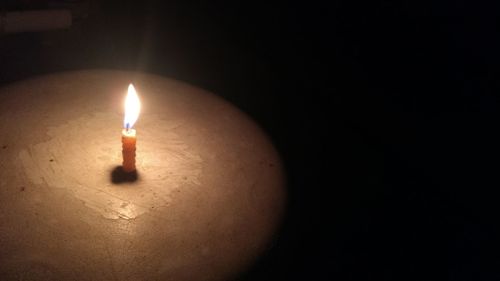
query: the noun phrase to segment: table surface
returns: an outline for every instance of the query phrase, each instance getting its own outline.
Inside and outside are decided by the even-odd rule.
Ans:
[[[284,176],[279,156],[261,129],[247,116],[229,103],[213,94],[181,82],[149,74],[116,71],[94,70],[48,75],[16,83],[0,89],[0,210],[0,273],[2,280],[219,280],[231,278],[249,267],[270,244],[283,215],[285,200]],[[137,124],[137,178],[129,178],[120,173],[121,157],[121,128],[123,121],[123,103],[129,82],[134,83],[142,102],[142,111]]]

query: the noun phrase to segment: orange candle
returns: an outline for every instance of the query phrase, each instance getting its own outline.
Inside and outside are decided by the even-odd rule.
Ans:
[[[136,130],[132,129],[123,129],[122,132],[122,147],[123,163],[122,167],[125,172],[132,172],[136,170],[135,164],[136,138]]]
[[[131,83],[128,88],[128,92],[125,101],[125,109],[124,128],[122,131],[122,149],[123,163],[122,167],[125,172],[132,172],[136,170],[135,162],[136,150],[136,130],[132,128],[138,118],[140,110],[140,102],[135,89]]]

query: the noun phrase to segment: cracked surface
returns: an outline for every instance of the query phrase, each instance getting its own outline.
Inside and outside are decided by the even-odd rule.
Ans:
[[[240,111],[216,96],[186,84],[152,75],[112,71],[82,71],[46,76],[25,81],[0,89],[0,192],[0,274],[4,280],[217,280],[228,278],[245,269],[266,248],[282,216],[284,205],[284,182],[280,161],[274,149],[260,129]],[[122,103],[129,81],[134,82],[143,103],[143,109],[137,125],[137,165],[139,173],[138,181],[116,183],[111,180],[112,170],[121,164],[120,128],[122,121]]]

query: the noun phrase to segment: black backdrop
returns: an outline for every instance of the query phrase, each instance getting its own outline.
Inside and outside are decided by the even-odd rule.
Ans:
[[[152,1],[94,1],[88,18],[77,19],[70,31],[5,35],[0,38],[0,83],[4,84],[39,74],[75,69],[102,68],[147,71],[183,80],[221,95],[252,116],[270,135],[284,160],[288,176],[289,207],[283,226],[271,248],[241,280],[500,280],[500,266],[498,219],[498,117],[499,5],[458,1],[335,1],[323,2],[269,1]],[[7,1],[2,8],[43,8],[46,1]]]

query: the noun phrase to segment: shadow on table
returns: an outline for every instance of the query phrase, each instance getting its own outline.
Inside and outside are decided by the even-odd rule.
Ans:
[[[139,179],[139,174],[137,171],[129,172],[125,172],[122,167],[123,166],[117,166],[111,171],[110,175],[112,183],[117,184],[135,182]]]

